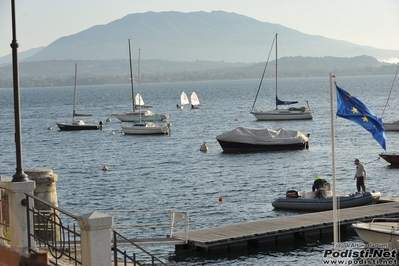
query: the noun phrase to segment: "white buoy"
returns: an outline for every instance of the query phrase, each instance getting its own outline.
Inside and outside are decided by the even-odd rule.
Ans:
[[[106,165],[104,165],[102,169],[104,171],[110,170],[109,169],[107,165]]]
[[[209,148],[206,142],[204,140],[204,142],[200,147],[200,151],[201,151],[205,152],[209,150]]]
[[[240,119],[238,117],[234,120],[236,121],[239,121]]]
[[[51,130],[52,130],[54,129],[50,126],[46,129]]]
[[[108,117],[106,120],[106,122],[111,122],[111,117]]]
[[[115,135],[115,130],[111,130],[110,135]]]

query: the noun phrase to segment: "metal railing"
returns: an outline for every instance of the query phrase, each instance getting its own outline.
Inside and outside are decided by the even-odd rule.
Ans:
[[[26,197],[23,203],[26,204],[27,215],[28,239],[29,252],[35,253],[44,252],[50,252],[50,263],[54,265],[58,265],[66,263],[74,265],[81,265],[80,234],[80,230],[77,224],[77,216],[71,214],[62,210],[55,206],[32,195],[26,194]]]
[[[121,262],[125,266],[129,263],[133,263],[133,265],[148,265],[149,262],[151,266],[158,265],[168,265],[162,261],[142,248],[138,245],[123,236],[119,233],[113,230],[113,241],[112,250],[113,254],[114,266],[118,266]],[[128,244],[131,250],[130,252],[125,249],[123,251],[119,245],[118,247],[118,242],[123,242]]]
[[[10,228],[9,211],[8,194],[6,188],[0,187],[0,240],[3,240],[9,243],[10,243]]]

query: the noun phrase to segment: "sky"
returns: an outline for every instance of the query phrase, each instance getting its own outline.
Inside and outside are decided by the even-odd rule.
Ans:
[[[278,24],[312,35],[318,35],[332,39],[343,40],[356,44],[385,49],[399,50],[399,0],[257,0],[66,0],[27,0],[21,1],[13,0],[0,0],[0,57],[12,53],[10,45],[13,39],[12,32],[11,2],[15,1],[16,33],[16,40],[19,45],[18,52],[26,51],[30,49],[48,45],[62,37],[74,34],[96,25],[103,25],[133,13],[172,11],[188,12],[220,10],[244,15],[260,21]]]

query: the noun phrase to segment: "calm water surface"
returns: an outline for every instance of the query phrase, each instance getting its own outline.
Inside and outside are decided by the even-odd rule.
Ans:
[[[169,232],[164,228],[149,228],[146,224],[167,223],[168,216],[155,218],[147,213],[172,209],[190,212],[190,230],[257,220],[287,216],[296,213],[273,210],[271,203],[275,197],[283,196],[288,189],[296,189],[302,192],[310,190],[315,175],[320,175],[331,181],[332,162],[329,82],[327,78],[314,78],[281,79],[279,83],[279,97],[284,100],[297,100],[303,105],[308,101],[310,106],[315,109],[314,119],[310,121],[257,122],[250,112],[258,86],[259,80],[224,81],[148,84],[141,84],[141,90],[145,103],[154,106],[153,111],[169,113],[173,132],[168,136],[126,136],[121,133],[121,122],[115,118],[104,124],[103,131],[60,132],[54,122],[70,120],[72,113],[73,84],[69,87],[37,88],[21,88],[21,103],[23,150],[23,169],[50,168],[58,175],[57,189],[60,208],[77,213],[85,213],[95,210],[115,215],[115,229],[130,237],[149,237],[164,236]],[[354,123],[334,116],[337,192],[350,193],[355,191],[353,160],[358,157],[363,162],[368,172],[367,188],[381,191],[384,196],[399,196],[397,182],[399,169],[391,169],[378,155],[383,150],[367,131]],[[328,240],[326,243],[312,243],[276,250],[250,250],[241,254],[230,254],[220,257],[209,257],[202,254],[175,254],[174,247],[150,247],[149,250],[165,261],[173,265],[263,265],[267,264],[288,265],[321,265],[323,250],[332,246]],[[239,126],[276,129],[283,127],[311,134],[309,150],[245,154],[224,154],[215,137]],[[126,85],[78,86],[78,112],[93,113],[92,121],[104,121],[113,113],[129,111],[131,107],[130,86]],[[338,77],[336,82],[344,89],[354,94],[380,117],[383,111],[394,75],[388,76]],[[11,176],[15,173],[14,113],[12,89],[0,89],[0,119],[2,126],[0,132],[1,162],[0,175]],[[272,108],[274,103],[274,80],[265,80],[256,105]],[[189,94],[195,90],[201,103],[200,110],[176,109],[182,90]],[[385,121],[398,120],[399,90],[394,90],[383,117]],[[397,151],[399,142],[398,132],[386,132],[387,151]],[[211,149],[205,153],[198,150],[205,140]],[[345,240],[349,243],[362,243],[354,234]],[[104,164],[109,167],[109,171],[101,171]]]

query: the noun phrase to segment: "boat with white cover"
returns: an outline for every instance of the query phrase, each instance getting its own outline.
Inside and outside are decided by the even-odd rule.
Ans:
[[[283,150],[300,150],[309,148],[308,142],[310,134],[306,135],[296,130],[290,130],[282,128],[275,130],[264,128],[257,128],[239,127],[231,131],[218,135],[216,138],[225,153],[241,152],[257,152]]]

